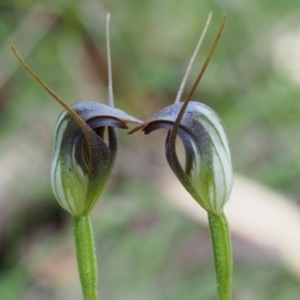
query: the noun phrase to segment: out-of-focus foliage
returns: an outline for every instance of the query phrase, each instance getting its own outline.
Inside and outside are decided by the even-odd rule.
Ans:
[[[0,269],[0,295],[5,299],[80,299],[80,294],[69,219],[56,203],[50,188],[49,170],[52,152],[53,129],[61,108],[18,64],[9,49],[8,40],[12,41],[20,53],[39,76],[70,104],[85,100],[106,102],[107,75],[105,41],[105,19],[107,11],[111,13],[111,40],[115,102],[117,107],[140,119],[144,119],[173,102],[186,67],[209,12],[213,12],[212,22],[186,88],[187,93],[198,73],[218,30],[224,13],[228,19],[225,32],[194,98],[212,107],[222,118],[231,144],[234,169],[289,195],[299,202],[300,188],[299,148],[300,50],[300,7],[298,1],[178,1],[140,1],[136,0],[112,1],[25,1],[1,1],[0,10]],[[207,230],[175,212],[151,183],[161,168],[168,168],[164,158],[163,140],[160,135],[146,138],[140,135],[129,137],[120,132],[120,151],[114,172],[101,202],[92,215],[96,234],[102,299],[200,299],[214,299],[215,284]],[[234,291],[236,299],[297,299],[300,285],[282,266],[271,259],[263,262],[269,255],[236,239]],[[242,254],[247,249],[248,256]]]

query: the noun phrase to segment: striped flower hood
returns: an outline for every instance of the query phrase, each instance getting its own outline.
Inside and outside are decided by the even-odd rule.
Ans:
[[[229,147],[224,129],[221,121],[217,114],[210,108],[202,103],[192,101],[188,103],[177,132],[183,143],[186,156],[184,169],[181,165],[177,156],[175,146],[175,140],[176,136],[172,138],[171,132],[183,103],[178,103],[168,106],[145,121],[144,125],[136,127],[131,133],[141,130],[146,134],[159,129],[165,129],[169,130],[165,147],[167,161],[175,174],[184,187],[192,196],[206,211],[216,213],[222,212],[223,208],[229,197],[232,187],[232,167]]]
[[[89,213],[92,208],[99,197],[114,165],[117,152],[117,137],[115,127],[120,128],[127,128],[126,123],[132,123],[141,124],[142,122],[128,115],[124,112],[116,108],[93,102],[81,102],[72,106],[72,108],[87,125],[84,133],[77,123],[65,109],[59,117],[56,125],[51,172],[51,182],[53,191],[60,205],[74,216],[80,216]],[[108,133],[108,144],[104,140],[105,130],[106,126]]]

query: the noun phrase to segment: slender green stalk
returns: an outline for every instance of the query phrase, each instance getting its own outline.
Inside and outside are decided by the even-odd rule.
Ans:
[[[232,273],[232,253],[231,238],[228,223],[225,214],[223,213],[218,214],[214,213],[208,213],[210,231],[212,244],[215,267],[217,280],[218,298],[220,300],[231,300]]]
[[[88,214],[80,217],[74,217],[74,232],[76,248],[77,260],[80,279],[84,298],[84,300],[98,300],[97,277],[97,263],[94,243],[91,223]]]

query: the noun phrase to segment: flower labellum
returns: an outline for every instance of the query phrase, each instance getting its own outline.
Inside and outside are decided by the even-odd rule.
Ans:
[[[51,169],[51,181],[53,191],[60,205],[74,216],[86,215],[92,208],[99,197],[113,167],[117,151],[117,139],[115,127],[122,128],[127,128],[126,123],[141,123],[140,121],[128,115],[124,112],[118,109],[101,104],[92,102],[80,102],[72,107],[78,115],[90,128],[83,131],[76,122],[66,110],[62,113],[58,119],[55,132],[55,139],[52,164]],[[104,135],[106,126],[108,129],[108,146],[104,141]]]
[[[147,134],[158,129],[167,129],[169,132],[166,142],[166,156],[168,163],[179,180],[186,189],[199,204],[207,211],[216,213],[220,213],[228,199],[232,188],[232,169],[230,152],[225,132],[220,119],[214,111],[204,104],[192,101],[188,103],[177,132],[183,143],[186,155],[185,168],[182,167],[177,156],[175,146],[175,140],[171,134],[173,127],[183,103],[177,103],[167,107],[145,121],[144,125],[137,127],[134,131],[142,130]]]

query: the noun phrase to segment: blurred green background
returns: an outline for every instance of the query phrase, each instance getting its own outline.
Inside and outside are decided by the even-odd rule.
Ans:
[[[42,79],[70,104],[85,100],[107,102],[107,76],[105,30],[106,12],[111,14],[111,41],[115,105],[142,120],[173,102],[186,68],[209,12],[213,11],[213,19],[185,89],[186,95],[195,79],[216,35],[224,13],[228,19],[224,34],[194,97],[212,107],[223,119],[231,146],[234,170],[290,197],[297,207],[300,202],[299,134],[300,62],[300,4],[297,0],[258,1],[199,1],[159,0],[145,1],[132,0],[114,1],[1,1],[0,8],[0,299],[82,299],[75,261],[72,234],[72,219],[58,205],[51,191],[49,173],[52,150],[53,130],[56,120],[62,109],[18,64],[9,49],[8,40],[12,41],[21,55]],[[161,171],[174,178],[164,158],[164,131],[146,137],[139,133],[128,138],[123,130],[120,136],[120,150],[115,168],[104,193],[92,213],[99,267],[99,286],[101,299],[140,299],[171,300],[215,299],[215,281],[208,229],[171,206],[166,200],[166,196],[155,183]],[[300,299],[299,279],[278,258],[270,249],[262,249],[250,241],[233,235],[233,245],[235,257],[234,282],[234,299],[250,300],[269,299]]]

